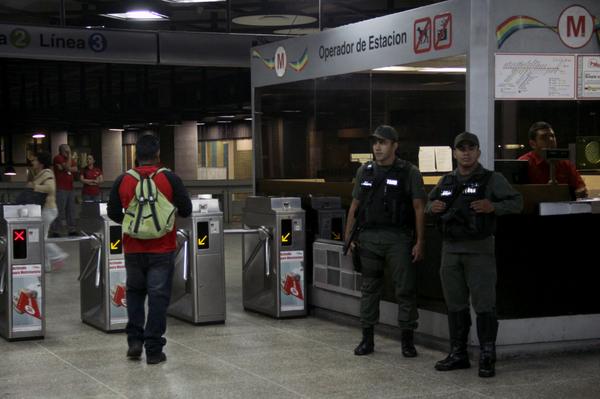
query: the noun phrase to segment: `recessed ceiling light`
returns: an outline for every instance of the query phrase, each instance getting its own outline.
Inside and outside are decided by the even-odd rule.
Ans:
[[[246,121],[251,121],[254,119],[252,117],[248,117],[243,119]]]
[[[117,13],[99,14],[103,16],[116,19],[125,20],[152,21],[153,20],[167,20],[168,17],[153,11],[147,10],[134,10],[124,13]]]
[[[45,138],[46,136],[45,134],[40,132],[41,133],[34,133],[32,136],[32,138],[38,139],[39,138]]]
[[[237,17],[232,19],[232,22],[242,25],[257,26],[292,26],[309,24],[318,21],[315,17],[304,15],[280,14],[265,14],[263,15],[250,15]]]

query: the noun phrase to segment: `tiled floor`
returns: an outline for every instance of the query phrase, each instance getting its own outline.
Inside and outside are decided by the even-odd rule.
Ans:
[[[241,301],[240,239],[227,235],[227,321],[225,325],[195,326],[170,318],[168,328],[167,363],[150,367],[144,362],[127,361],[125,357],[126,345],[123,334],[106,334],[80,323],[76,257],[61,271],[47,275],[47,334],[45,340],[10,343],[0,339],[0,398],[208,398],[442,398],[446,399],[485,398],[600,398],[600,353],[591,353],[514,359],[499,361],[497,378],[479,379],[475,368],[441,374],[433,369],[434,362],[446,354],[418,346],[419,357],[410,360],[402,357],[398,342],[384,337],[376,337],[376,354],[358,359],[351,353],[361,333],[358,329],[312,317],[289,320],[276,320],[243,311]]]

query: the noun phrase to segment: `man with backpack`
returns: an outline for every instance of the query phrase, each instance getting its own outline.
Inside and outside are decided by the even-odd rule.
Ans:
[[[429,195],[429,201],[426,206],[426,213],[437,216],[443,239],[440,273],[442,287],[447,307],[451,348],[448,356],[435,364],[435,370],[442,371],[470,368],[470,363],[467,350],[467,342],[471,323],[469,295],[477,316],[477,330],[480,346],[479,377],[493,377],[495,373],[496,352],[495,348],[498,326],[496,311],[496,267],[494,234],[497,216],[521,212],[523,203],[521,194],[514,189],[501,174],[485,169],[478,161],[481,154],[478,137],[467,131],[456,136],[454,143],[454,157],[457,162],[457,169],[443,177]]]
[[[123,232],[123,244],[127,277],[126,294],[128,321],[126,328],[128,347],[127,357],[136,360],[140,359],[144,345],[146,352],[146,360],[148,364],[156,364],[166,361],[166,355],[161,351],[167,340],[163,336],[166,330],[166,314],[170,299],[176,247],[176,230],[174,226],[175,212],[182,217],[191,215],[192,207],[190,197],[180,178],[166,168],[159,168],[160,144],[158,138],[152,135],[142,135],[136,143],[136,155],[140,165],[117,178],[112,188],[107,208],[108,216],[117,223],[122,224]],[[146,319],[144,303],[148,295],[148,314]]]

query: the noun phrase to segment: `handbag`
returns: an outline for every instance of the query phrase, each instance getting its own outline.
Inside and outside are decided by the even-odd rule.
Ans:
[[[15,200],[15,204],[36,204],[42,206],[44,206],[46,199],[48,193],[37,192],[32,189],[25,189],[18,194]]]
[[[44,207],[47,196],[47,193],[39,192],[35,191],[31,188],[26,188],[18,194],[15,200],[15,203],[20,205],[23,204],[36,204]],[[51,177],[46,178],[41,184],[45,183],[47,180],[54,179]]]

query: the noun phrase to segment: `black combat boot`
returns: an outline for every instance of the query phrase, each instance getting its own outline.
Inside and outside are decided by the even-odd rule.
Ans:
[[[498,322],[495,312],[489,312],[487,313],[479,313],[477,316],[477,328],[480,345],[479,368],[479,377],[485,378],[494,377],[495,375],[496,349],[495,345],[498,328]]]
[[[405,329],[401,331],[401,341],[402,353],[404,357],[410,357],[408,358],[416,357],[417,353],[416,349],[414,345],[414,331],[410,329]]]
[[[470,363],[467,350],[467,342],[469,331],[471,325],[470,310],[468,309],[458,312],[448,312],[448,316],[451,348],[450,352],[446,358],[440,361],[435,364],[435,369],[439,371],[449,371],[459,369],[465,369],[470,367]]]
[[[360,356],[367,355],[374,352],[374,327],[369,327],[367,328],[363,328],[362,333],[362,339],[358,346],[355,348],[354,353],[355,355]]]

